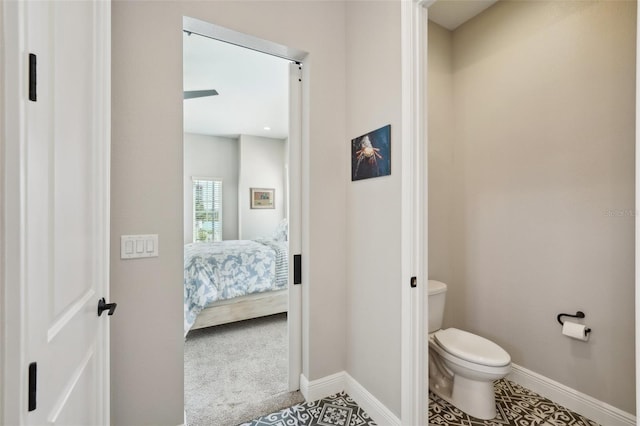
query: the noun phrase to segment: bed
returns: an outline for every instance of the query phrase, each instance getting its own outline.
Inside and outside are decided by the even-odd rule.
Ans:
[[[184,256],[184,336],[190,330],[283,312],[287,311],[288,255],[287,242],[280,239],[259,238],[254,240],[231,240],[219,242],[199,242],[185,245]]]

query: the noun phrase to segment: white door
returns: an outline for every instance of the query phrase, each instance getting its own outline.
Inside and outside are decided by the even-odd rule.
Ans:
[[[29,1],[15,4],[5,10],[5,19],[16,18],[14,45],[17,58],[8,58],[22,62],[15,83],[24,90],[18,92],[13,106],[19,110],[18,121],[6,125],[20,128],[18,141],[5,140],[7,144],[19,143],[15,159],[19,164],[19,181],[6,183],[20,186],[21,206],[13,206],[19,218],[12,225],[20,227],[18,283],[4,283],[20,286],[18,323],[22,325],[19,349],[19,375],[24,382],[18,407],[5,406],[5,410],[20,410],[11,417],[23,424],[99,425],[109,423],[108,314],[97,315],[98,299],[108,297],[109,129],[110,124],[109,83],[110,4],[102,1]],[[35,71],[35,94],[33,90],[33,71]]]

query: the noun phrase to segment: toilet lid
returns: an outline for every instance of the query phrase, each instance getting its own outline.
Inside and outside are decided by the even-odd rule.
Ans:
[[[434,337],[437,344],[442,348],[451,354],[457,357],[470,362],[487,366],[504,366],[510,363],[511,360],[509,354],[499,346],[489,340],[465,331],[453,328],[450,328],[436,332]]]

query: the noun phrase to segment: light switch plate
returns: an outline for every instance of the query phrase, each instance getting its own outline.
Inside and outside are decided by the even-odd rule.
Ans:
[[[121,235],[121,259],[132,259],[154,257],[159,257],[158,244],[158,234],[149,234],[147,235]]]

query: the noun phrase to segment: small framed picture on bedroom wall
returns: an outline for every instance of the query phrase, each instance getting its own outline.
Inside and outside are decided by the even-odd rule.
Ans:
[[[275,189],[261,188],[250,188],[250,209],[275,209]]]

